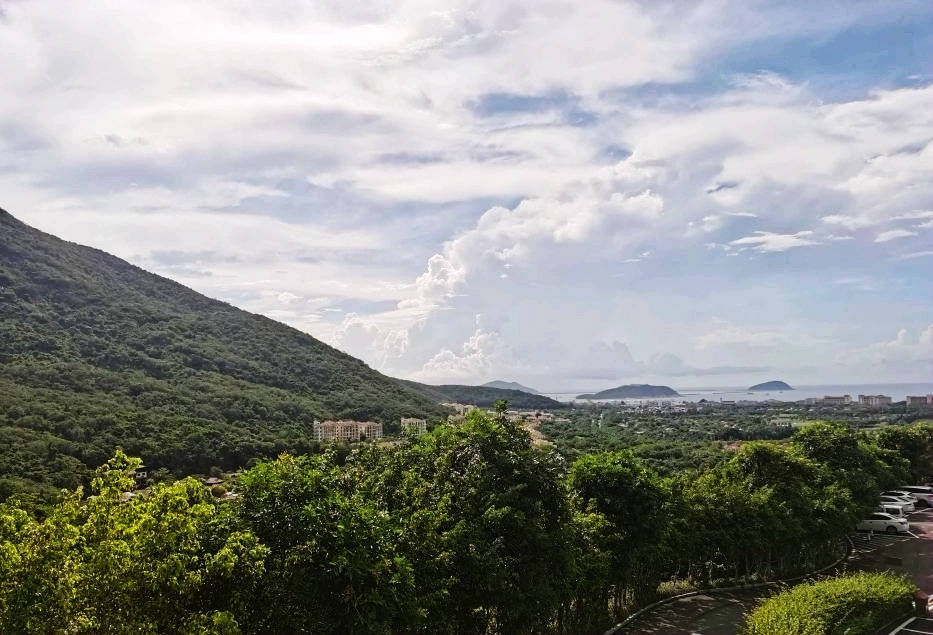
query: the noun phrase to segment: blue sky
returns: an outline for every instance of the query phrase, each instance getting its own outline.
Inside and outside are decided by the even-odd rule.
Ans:
[[[59,1],[0,1],[0,58],[14,62],[0,65],[0,205],[42,230],[101,248],[211,295],[298,327],[393,375],[440,383],[515,380],[547,390],[596,388],[642,380],[686,386],[738,385],[775,377],[794,383],[928,381],[933,372],[933,7],[929,2],[678,2],[572,1],[224,2],[167,0],[157,7],[100,1],[76,13]]]

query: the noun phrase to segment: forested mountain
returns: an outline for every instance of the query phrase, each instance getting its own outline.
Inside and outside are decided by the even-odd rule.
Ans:
[[[475,405],[482,408],[490,407],[498,400],[507,400],[510,407],[528,409],[549,409],[562,408],[566,405],[545,396],[532,394],[519,390],[510,390],[485,386],[457,385],[429,385],[411,381],[404,381],[407,385],[439,402],[451,402]]]
[[[784,382],[775,380],[757,384],[748,388],[749,391],[787,391],[794,390],[791,386]]]
[[[153,465],[181,471],[236,466],[254,457],[307,449],[312,420],[329,416],[396,421],[400,416],[444,414],[428,397],[300,331],[202,295],[175,282],[147,272],[105,252],[63,241],[27,226],[0,209],[0,499],[21,488],[75,486],[87,476],[89,466],[99,466],[119,445]]]
[[[516,390],[532,394],[539,395],[542,393],[532,388],[523,385],[517,382],[513,381],[494,380],[481,385],[484,387],[488,387],[509,390]]]
[[[659,386],[644,384],[635,384],[616,387],[598,392],[578,395],[576,399],[611,399],[644,398],[676,397],[680,394],[668,386]]]

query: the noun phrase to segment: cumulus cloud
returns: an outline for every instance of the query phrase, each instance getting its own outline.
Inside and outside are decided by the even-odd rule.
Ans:
[[[105,249],[216,296],[303,328],[386,371],[408,376],[478,378],[501,368],[558,379],[611,374],[688,376],[769,365],[754,357],[764,346],[748,305],[767,306],[773,315],[829,329],[827,305],[815,307],[810,279],[858,269],[883,249],[872,238],[927,229],[933,194],[928,168],[933,162],[933,86],[920,79],[904,85],[879,74],[845,95],[824,94],[805,68],[784,75],[742,66],[740,53],[766,42],[831,42],[835,34],[913,17],[922,25],[930,15],[921,2],[895,12],[874,3],[827,3],[810,7],[753,2],[644,3],[615,1],[523,3],[466,0],[246,5],[199,0],[163,2],[156,8],[101,1],[76,12],[52,0],[5,4],[0,19],[0,57],[19,63],[0,65],[0,181],[5,207],[43,229]],[[803,248],[819,262],[801,271],[787,258],[779,281],[759,255]],[[729,328],[697,330],[726,307],[736,319]],[[900,256],[900,269],[920,268],[923,251]],[[848,306],[852,314],[871,310],[868,304]]]

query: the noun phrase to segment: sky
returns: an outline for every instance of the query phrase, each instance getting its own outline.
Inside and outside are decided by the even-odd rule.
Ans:
[[[165,0],[154,3],[0,0],[0,206],[29,224],[72,241],[98,247],[206,294],[297,327],[391,375],[438,384],[515,380],[542,390],[592,390],[625,383],[664,383],[678,387],[735,386],[774,378],[796,383],[931,381],[933,367],[933,3],[923,1],[827,2],[556,0],[245,1]]]

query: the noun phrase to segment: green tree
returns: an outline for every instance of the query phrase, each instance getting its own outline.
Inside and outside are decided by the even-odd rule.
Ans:
[[[118,634],[131,631],[158,632],[196,629],[206,625],[231,631],[238,624],[229,609],[244,606],[244,598],[251,595],[261,575],[267,551],[249,532],[220,530],[222,513],[199,483],[191,478],[166,486],[156,486],[148,496],[125,500],[133,485],[132,472],[139,462],[119,452],[96,472],[92,485],[95,496],[84,498],[80,490],[66,495],[42,521],[30,518],[25,512],[5,506],[0,511],[0,632],[88,631]]]
[[[397,450],[359,457],[357,466],[365,486],[399,525],[399,548],[412,564],[424,616],[421,628],[431,633],[490,632],[538,632],[546,629],[567,593],[570,572],[571,512],[562,482],[564,464],[552,451],[533,447],[528,434],[518,426],[504,425],[485,414],[474,410],[462,426],[443,426]]]

